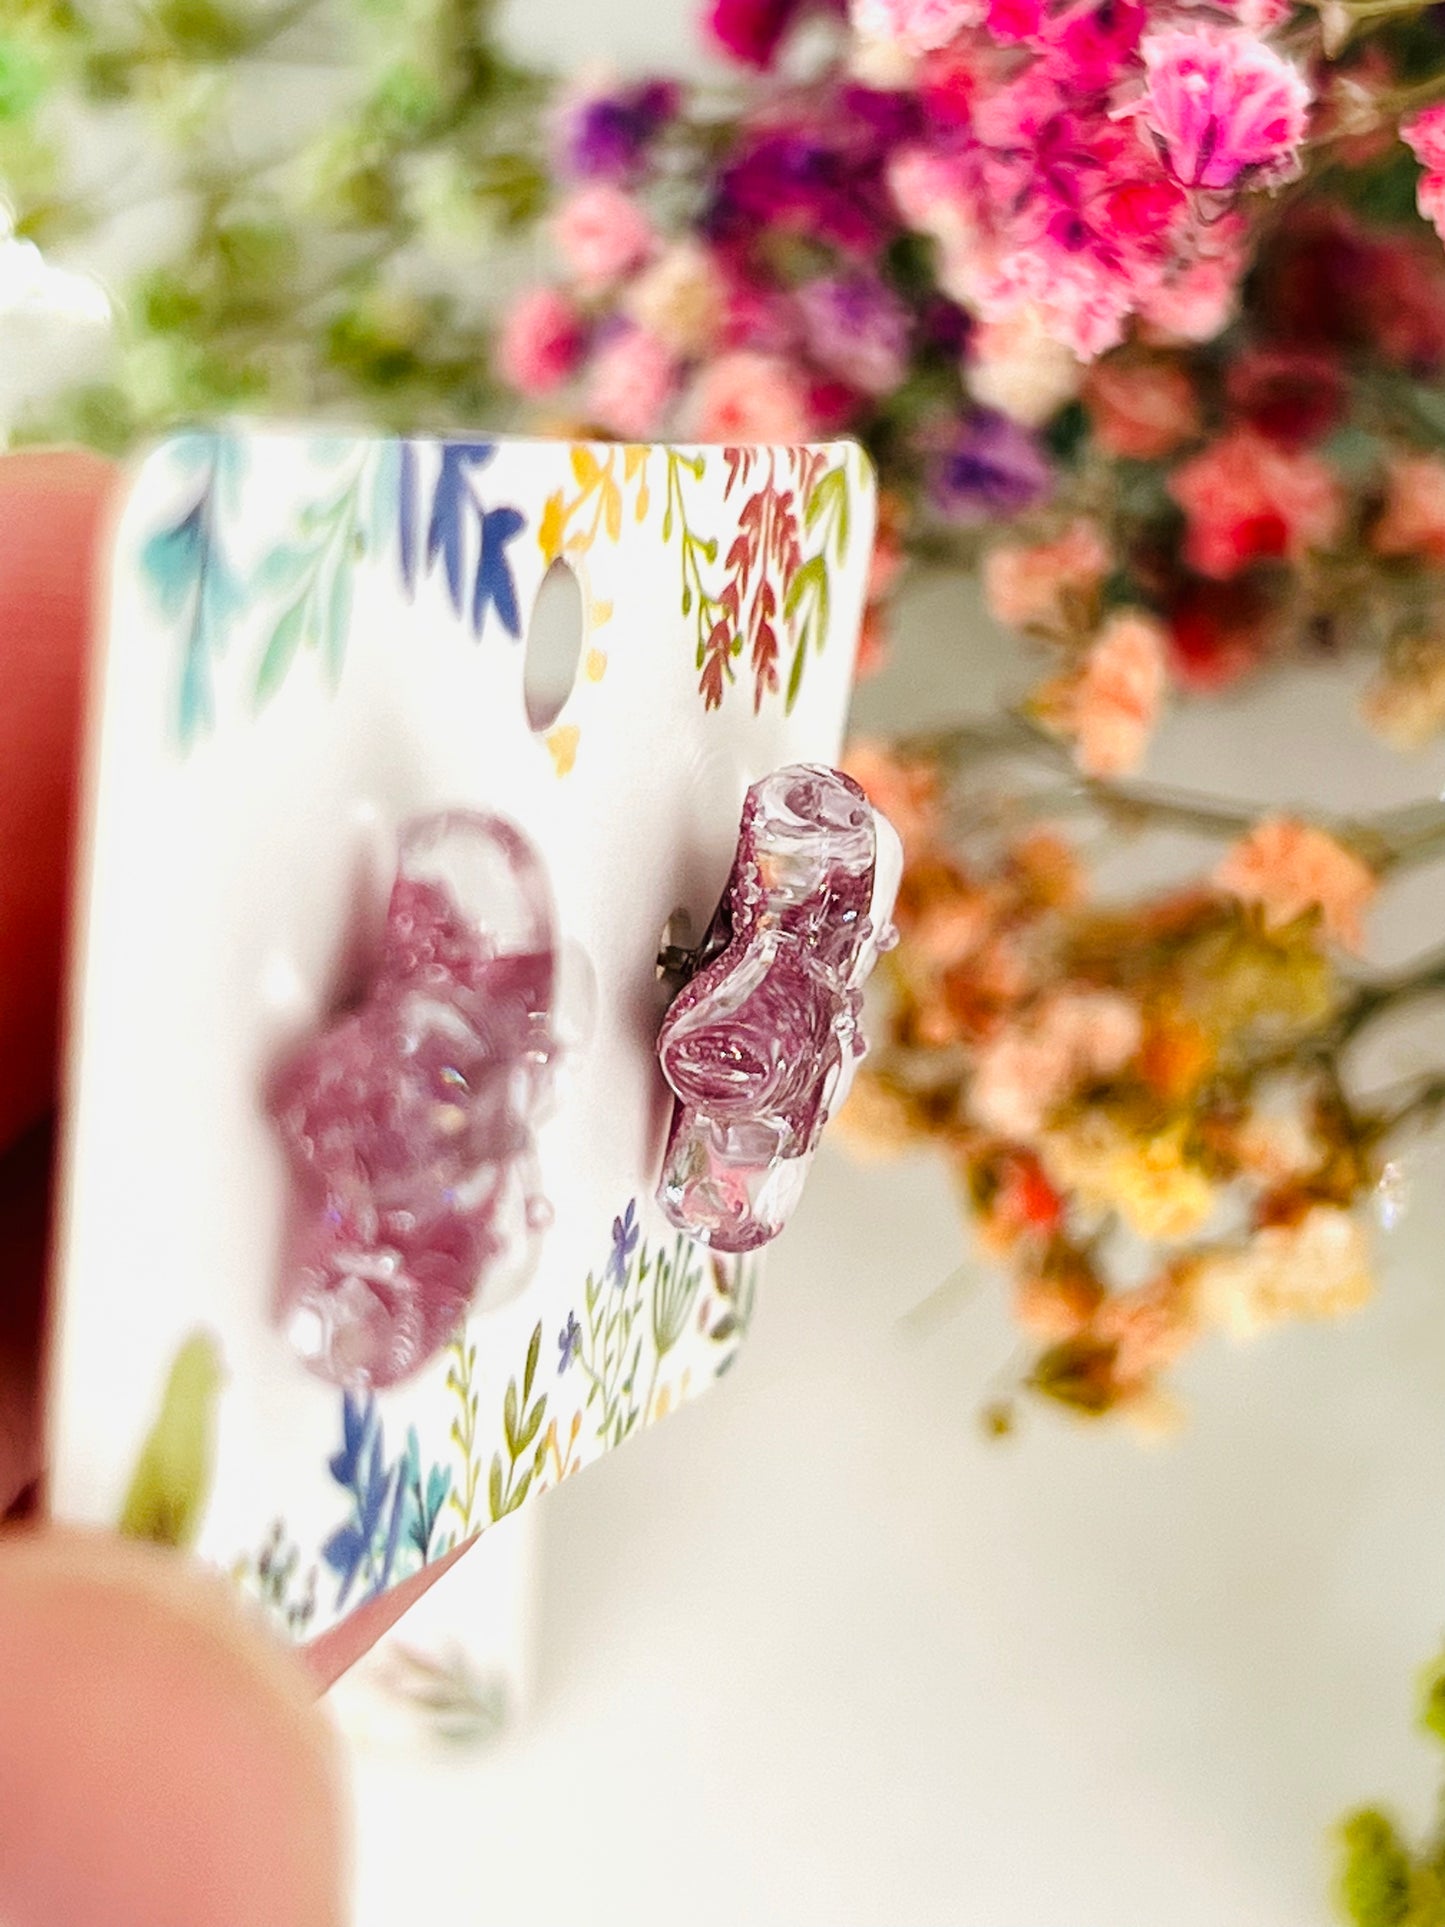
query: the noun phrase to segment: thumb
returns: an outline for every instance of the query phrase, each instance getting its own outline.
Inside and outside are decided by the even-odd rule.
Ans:
[[[221,1584],[169,1554],[96,1536],[20,1533],[0,1540],[0,1917],[11,1927],[259,1927],[342,1927],[343,1835],[334,1752],[302,1668],[246,1621]]]

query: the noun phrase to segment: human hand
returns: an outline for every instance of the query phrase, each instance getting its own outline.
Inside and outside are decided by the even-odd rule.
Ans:
[[[44,1302],[50,1116],[55,1090],[57,1019],[80,716],[96,555],[114,472],[93,456],[45,453],[0,459],[0,1515],[13,1521],[0,1540],[0,1920],[8,1927],[339,1927],[343,1911],[344,1829],[334,1748],[313,1696],[409,1602],[405,1594],[312,1653],[309,1670],[247,1620],[225,1587],[176,1555],[110,1538],[13,1523],[33,1511],[40,1474],[38,1371]]]

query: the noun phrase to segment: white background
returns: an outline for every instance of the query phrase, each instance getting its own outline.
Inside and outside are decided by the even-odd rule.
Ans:
[[[972,1263],[941,1312],[904,1321],[963,1261],[968,1247],[943,1173],[926,1161],[861,1171],[825,1153],[795,1225],[776,1253],[751,1347],[718,1390],[544,1502],[535,1699],[525,1722],[482,1755],[428,1765],[365,1757],[357,1761],[359,1927],[436,1923],[667,1927],[1322,1927],[1331,1919],[1326,1829],[1349,1803],[1383,1797],[1423,1824],[1436,1762],[1411,1729],[1414,1675],[1445,1631],[1445,1211],[1438,1154],[1413,1160],[1403,1223],[1383,1242],[1381,1296],[1354,1321],[1199,1354],[1180,1376],[1191,1423],[1166,1447],[1036,1414],[1005,1444],[985,1440],[976,1415],[1015,1355],[997,1281]],[[1238,793],[1369,806],[1439,789],[1445,764],[1400,764],[1364,745],[1330,676],[1318,675],[1169,724],[1151,772]],[[863,716],[939,716],[985,705],[1003,651],[961,587],[944,585],[911,604],[888,682],[864,693]],[[557,64],[689,60],[697,43],[684,0],[512,0],[514,43]],[[1441,927],[1439,885],[1420,881],[1381,925],[1386,954],[1406,954]],[[1385,1053],[1386,1070],[1409,1068],[1411,1044]]]

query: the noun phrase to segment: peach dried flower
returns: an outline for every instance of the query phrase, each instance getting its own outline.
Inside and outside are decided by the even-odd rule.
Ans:
[[[1228,851],[1212,875],[1216,886],[1243,902],[1260,906],[1267,928],[1285,927],[1317,910],[1331,939],[1355,953],[1363,948],[1363,916],[1378,889],[1376,876],[1363,859],[1326,832],[1288,817],[1280,816],[1264,820]]]

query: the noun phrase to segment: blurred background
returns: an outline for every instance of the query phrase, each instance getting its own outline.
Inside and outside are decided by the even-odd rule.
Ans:
[[[494,1531],[467,1585],[493,1593],[492,1657],[523,1689],[479,1744],[419,1749],[352,1703],[360,1927],[415,1921],[899,1927],[1316,1927],[1333,1916],[1331,1828],[1360,1799],[1384,1800],[1414,1829],[1431,1819],[1439,1767],[1414,1727],[1417,1675],[1445,1621],[1445,1293],[1445,1165],[1428,1140],[1411,1142],[1363,1187],[1380,1289],[1353,1317],[1197,1347],[1171,1377],[1184,1422],[1157,1439],[1035,1400],[1003,1437],[987,1416],[1021,1384],[1020,1333],[997,1273],[961,1235],[959,1183],[925,1151],[863,1164],[826,1145],[796,1220],[775,1249],[746,1353],[716,1391]],[[1408,763],[1349,721],[1372,668],[1345,649],[1169,711],[1148,748],[1150,778],[1265,809],[1300,804],[1339,820],[1445,795],[1445,753],[1434,743]],[[893,609],[890,662],[856,696],[855,727],[880,739],[996,712],[1015,697],[1020,641],[995,623],[970,575],[937,567],[908,577]],[[185,302],[211,299],[207,286],[149,285],[147,329],[120,391],[84,390],[88,294],[73,297],[74,339],[50,340],[60,412],[35,424],[117,446],[166,413],[246,407],[244,332],[273,348],[284,334],[266,305],[227,318],[227,355],[202,368],[187,361]],[[696,75],[726,91],[740,84],[708,55],[689,0],[512,0],[496,15],[496,42],[524,68]],[[388,425],[492,427],[516,410],[480,377],[416,378],[401,320],[361,301],[332,318],[329,406],[366,394]],[[550,244],[527,229],[540,186],[509,158],[492,179],[499,231],[482,300],[464,248],[446,270],[470,289],[446,318],[461,369],[486,329],[487,302],[547,272]],[[171,216],[143,167],[133,201],[80,243],[41,201],[29,226],[55,259],[117,281],[153,257]],[[305,48],[228,111],[255,151],[345,105],[355,76]],[[1425,867],[1398,884],[1377,919],[1372,953],[1388,968],[1427,949],[1440,920],[1440,874]],[[1198,868],[1205,845],[1175,830],[1109,851],[1100,878],[1119,897]],[[1375,1082],[1405,1080],[1438,1055],[1445,1027],[1420,1021],[1370,1040]],[[85,122],[87,165],[99,182],[129,139],[125,117]],[[11,370],[37,348],[23,301],[0,299]],[[363,194],[367,170],[354,150],[336,161],[349,195]],[[204,89],[166,108],[205,119]]]

